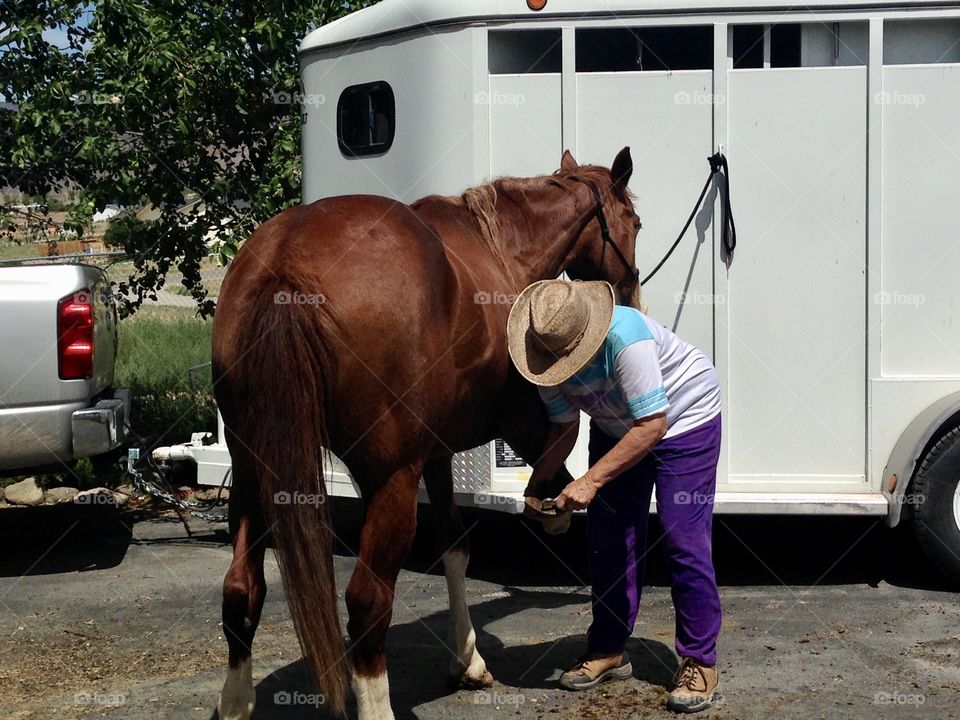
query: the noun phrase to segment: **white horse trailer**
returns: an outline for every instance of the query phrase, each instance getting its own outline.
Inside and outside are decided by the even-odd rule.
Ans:
[[[304,203],[335,194],[373,193],[410,201],[430,193],[453,194],[498,176],[550,174],[568,147],[580,162],[608,164],[623,145],[632,146],[635,169],[631,185],[642,222],[636,261],[642,273],[656,264],[679,230],[709,170],[705,158],[721,148],[728,160],[739,245],[730,259],[719,243],[721,204],[715,188],[677,252],[643,290],[652,316],[710,354],[722,378],[725,429],[716,500],[717,512],[885,516],[893,526],[907,504],[939,531],[940,556],[960,556],[960,405],[960,234],[956,217],[960,188],[960,2],[813,1],[798,7],[774,0],[733,0],[720,4],[682,0],[385,0],[312,32],[301,44]],[[530,470],[501,442],[456,456],[456,487],[460,502],[516,511]],[[328,477],[334,495],[357,494],[341,464]],[[574,475],[586,469],[586,431],[567,465]]]

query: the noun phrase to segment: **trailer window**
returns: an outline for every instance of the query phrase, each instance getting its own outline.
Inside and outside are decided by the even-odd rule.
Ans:
[[[777,24],[770,27],[770,66],[776,68],[801,67],[801,26],[797,24]]]
[[[732,58],[734,69],[851,66],[865,66],[868,55],[868,24],[864,22],[846,22],[842,23],[795,23],[734,26],[733,31]]]
[[[943,20],[904,20],[884,21],[884,64],[892,65],[907,64],[935,64],[960,62],[960,20],[952,19]]]
[[[581,72],[616,72],[713,69],[713,28],[708,26],[691,27],[656,27],[579,29],[576,33],[576,71]]]
[[[382,81],[347,87],[339,98],[337,112],[337,128],[338,142],[341,152],[347,157],[357,157],[384,154],[391,148],[395,132],[395,98],[391,85]]]
[[[562,34],[560,29],[549,29],[545,30],[519,30],[503,31],[493,30],[488,33],[488,69],[491,74],[515,74],[558,73],[562,72]]]
[[[762,68],[764,55],[764,25],[746,25],[733,27],[733,69],[752,68]]]

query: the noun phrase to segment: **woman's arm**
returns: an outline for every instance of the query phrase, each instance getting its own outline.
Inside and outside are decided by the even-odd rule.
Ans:
[[[556,500],[556,507],[561,510],[577,510],[586,507],[593,499],[599,489],[625,471],[640,462],[643,458],[663,437],[667,430],[666,414],[657,414],[635,421],[634,425],[620,441],[580,478],[570,483]]]
[[[524,495],[540,497],[537,490],[540,485],[548,482],[554,478],[573,449],[577,439],[579,426],[579,420],[567,423],[550,423],[544,450],[539,459],[535,464]]]

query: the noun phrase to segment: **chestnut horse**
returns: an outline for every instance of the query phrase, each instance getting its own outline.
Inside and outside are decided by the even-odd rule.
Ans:
[[[377,196],[337,196],[288,209],[261,225],[238,253],[222,285],[213,331],[214,392],[225,422],[233,469],[229,514],[234,557],[223,584],[223,629],[229,645],[229,670],[219,704],[220,720],[248,719],[253,709],[251,646],[265,597],[263,562],[267,542],[274,545],[302,652],[331,709],[343,715],[350,676],[361,720],[391,718],[384,646],[393,606],[395,581],[415,534],[418,483],[422,475],[438,520],[439,538],[450,601],[451,681],[463,688],[489,687],[493,680],[476,648],[465,596],[467,542],[453,497],[451,455],[502,437],[531,465],[542,453],[548,422],[536,391],[511,367],[506,344],[507,318],[513,298],[529,283],[566,272],[577,279],[605,279],[614,284],[621,304],[637,303],[640,292],[633,260],[639,223],[627,187],[633,167],[628,147],[621,150],[611,168],[578,164],[567,151],[557,172],[547,177],[499,179],[455,197],[428,196],[410,205]],[[338,613],[332,550],[333,535],[324,506],[324,455],[330,450],[343,460],[361,491],[365,508],[358,560],[345,594],[350,651],[345,650]],[[565,470],[554,482],[560,487],[571,479]]]

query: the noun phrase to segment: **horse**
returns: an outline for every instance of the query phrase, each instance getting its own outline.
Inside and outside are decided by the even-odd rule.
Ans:
[[[567,150],[554,174],[530,178],[500,178],[455,196],[430,195],[410,204],[372,195],[333,197],[286,209],[257,228],[237,254],[224,279],[215,315],[212,346],[215,397],[224,420],[233,471],[228,514],[233,556],[223,584],[222,625],[228,645],[228,671],[218,705],[220,720],[249,720],[254,704],[251,648],[265,599],[264,556],[268,543],[274,546],[302,653],[331,711],[343,716],[351,684],[360,720],[392,719],[384,644],[391,618],[396,579],[415,535],[418,484],[422,476],[438,524],[437,542],[449,591],[451,660],[448,679],[459,688],[487,688],[494,681],[477,649],[465,595],[468,540],[453,497],[452,455],[502,437],[532,466],[543,452],[549,423],[535,387],[523,380],[510,361],[505,337],[511,301],[531,282],[567,274],[577,280],[605,279],[614,285],[618,303],[638,305],[640,295],[634,252],[639,223],[628,186],[633,169],[629,148],[622,149],[610,168],[579,164]],[[349,649],[345,649],[337,606],[332,546],[335,537],[325,504],[324,468],[331,452],[342,459],[360,490],[365,511],[356,565],[345,592]],[[564,468],[552,482],[559,489],[572,479]]]

